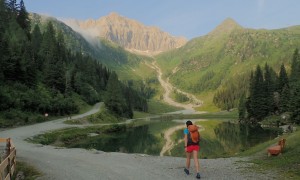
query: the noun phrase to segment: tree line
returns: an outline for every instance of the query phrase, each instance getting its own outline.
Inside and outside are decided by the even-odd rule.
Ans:
[[[261,121],[268,116],[273,115],[279,115],[285,113],[289,115],[292,122],[300,124],[300,56],[297,48],[294,52],[291,65],[290,75],[287,74],[284,64],[282,64],[278,75],[269,65],[265,64],[263,69],[258,65],[255,70],[251,74],[249,85],[248,96],[244,95],[240,98],[238,110],[239,112],[239,117],[240,121],[248,123],[255,124]]]
[[[80,52],[75,53],[66,48],[63,32],[54,30],[53,24],[49,21],[46,26],[45,30],[41,32],[40,27],[36,24],[32,29],[30,20],[24,4],[23,0],[18,3],[14,0],[0,0],[0,113],[5,115],[1,118],[8,119],[13,119],[23,121],[28,121],[28,117],[23,117],[20,112],[26,112],[42,114],[46,113],[57,115],[64,115],[79,112],[79,105],[82,101],[91,104],[103,100],[110,111],[119,116],[132,118],[133,113],[133,109],[147,111],[147,102],[140,92],[120,82],[116,73],[110,70],[94,59]],[[11,115],[13,111],[18,113],[20,117]]]
[[[231,79],[224,83],[221,88],[216,91],[213,98],[213,102],[215,105],[223,110],[227,110],[228,111],[231,109],[238,107],[240,97],[247,92],[248,88],[248,84],[247,83],[249,80],[249,75],[246,71],[246,73],[242,74]]]

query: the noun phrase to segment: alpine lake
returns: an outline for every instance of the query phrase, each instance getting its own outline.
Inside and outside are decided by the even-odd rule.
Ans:
[[[188,119],[183,119],[178,120],[174,119],[162,119],[158,118],[152,119],[148,118],[144,119],[135,120],[128,124],[117,125],[113,125],[109,128],[102,129],[105,126],[98,128],[91,128],[91,130],[85,130],[78,135],[78,131],[86,128],[69,128],[65,130],[77,132],[77,135],[73,135],[67,136],[68,132],[64,132],[60,129],[61,139],[64,139],[64,143],[59,142],[59,132],[51,132],[37,136],[32,139],[35,142],[43,144],[48,144],[56,146],[61,146],[69,148],[77,148],[94,149],[106,152],[143,153],[141,154],[159,155],[161,150],[165,143],[164,132],[173,127],[184,125]],[[200,131],[201,138],[200,145],[201,149],[199,154],[199,158],[210,158],[229,157],[237,155],[241,152],[246,150],[260,143],[276,138],[281,132],[277,129],[266,129],[259,126],[249,126],[232,123],[228,120],[205,120],[189,119],[201,126]],[[163,155],[170,156],[185,157],[183,137],[183,130],[182,128],[172,133],[171,138],[174,143],[174,147]]]

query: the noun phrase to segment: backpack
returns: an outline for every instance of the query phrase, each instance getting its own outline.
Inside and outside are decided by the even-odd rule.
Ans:
[[[189,131],[192,142],[197,143],[200,141],[200,135],[198,131],[198,126],[194,125],[189,125],[188,127],[188,131]]]

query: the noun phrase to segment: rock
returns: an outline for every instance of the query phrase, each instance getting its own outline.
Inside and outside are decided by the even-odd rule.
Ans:
[[[167,33],[160,30],[159,28],[146,26],[134,20],[126,18],[115,13],[112,13],[107,16],[105,16],[97,20],[88,20],[84,21],[72,20],[64,21],[67,25],[71,26],[74,30],[87,33],[93,37],[100,37],[113,42],[123,47],[128,50],[139,53],[148,54],[146,53],[154,54],[183,46],[187,41],[184,37],[174,37]]]
[[[20,171],[19,171],[16,176],[16,179],[14,180],[24,180],[25,178],[24,172]]]

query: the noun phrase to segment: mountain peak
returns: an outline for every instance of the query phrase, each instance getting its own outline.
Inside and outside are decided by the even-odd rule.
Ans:
[[[236,29],[242,29],[243,27],[239,25],[236,21],[231,18],[227,18],[210,33],[211,35],[214,34],[212,35],[220,34],[229,33]]]
[[[123,17],[119,14],[116,12],[112,12],[106,16],[103,17],[105,18],[106,17],[107,18],[112,19],[116,19],[123,18],[121,19],[125,18]]]
[[[120,15],[116,12],[112,12],[107,15],[110,17],[119,17]]]
[[[79,21],[76,24],[79,31],[93,37],[100,37],[115,43],[121,46],[130,51],[135,52],[149,54],[156,54],[165,51],[180,47],[188,41],[182,37],[174,37],[156,27],[150,26],[146,26],[139,22],[135,20],[127,18],[118,14],[114,12],[95,20],[91,19],[86,21]]]

